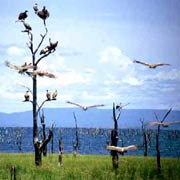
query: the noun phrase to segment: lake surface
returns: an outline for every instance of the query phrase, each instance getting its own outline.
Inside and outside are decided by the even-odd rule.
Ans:
[[[30,152],[34,152],[34,149],[32,141],[32,128],[21,128],[9,127],[7,128],[0,128],[0,153],[5,152],[12,153],[23,152],[25,153]],[[110,153],[106,150],[106,146],[110,141],[110,137],[111,129],[89,128],[78,128],[78,132],[79,140],[80,144],[78,152],[80,154],[91,154],[106,155]],[[162,157],[175,157],[180,158],[180,130],[164,130],[162,129],[160,133],[160,151]],[[54,153],[58,153],[58,141],[60,137],[62,137],[64,153],[72,153],[73,149],[73,145],[76,140],[76,133],[75,128],[54,128],[54,133],[53,140],[48,145],[48,151],[49,153],[53,150]],[[143,138],[141,129],[119,129],[119,139],[118,146],[138,145],[138,150],[132,150],[127,152],[126,155],[136,155],[143,156]],[[148,156],[156,156],[155,143],[155,139],[156,129],[149,130],[149,136],[148,140],[149,144],[148,151]],[[39,139],[41,139],[41,134],[43,130],[39,129]],[[48,132],[48,129],[45,130]]]

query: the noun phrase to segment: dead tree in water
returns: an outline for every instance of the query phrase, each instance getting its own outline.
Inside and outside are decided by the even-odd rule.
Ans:
[[[144,154],[145,158],[147,156],[148,146],[147,133],[147,131],[144,124],[144,118],[143,121],[141,118],[140,120],[141,124],[141,128],[143,135],[143,142]]]
[[[49,40],[49,44],[42,48],[43,47],[41,47],[48,33],[48,30],[45,22],[47,18],[48,16],[49,18],[49,11],[47,14],[47,9],[45,9],[44,20],[43,18],[44,22],[42,25],[45,31],[44,34],[40,34],[40,38],[39,44],[35,45],[36,41],[34,41],[34,34],[31,32],[32,28],[29,24],[25,22],[27,20],[24,18],[19,19],[19,23],[20,21],[25,29],[20,32],[27,34],[28,38],[28,42],[26,43],[30,51],[31,55],[31,62],[27,64],[26,61],[23,65],[19,66],[14,65],[8,62],[5,63],[7,67],[18,71],[18,73],[28,75],[32,80],[32,89],[31,93],[33,97],[31,101],[30,99],[29,92],[26,92],[25,97],[24,95],[25,99],[23,102],[31,102],[33,111],[32,110],[33,116],[33,141],[35,153],[35,164],[39,166],[40,165],[42,164],[42,151],[44,148],[49,142],[52,136],[52,129],[49,129],[49,133],[48,137],[44,140],[39,140],[38,121],[38,116],[39,112],[44,104],[45,103],[50,101],[53,99],[46,99],[42,102],[40,106],[38,105],[37,100],[38,102],[37,95],[37,77],[44,77],[55,78],[55,75],[46,71],[40,70],[39,67],[39,63],[51,54],[55,52],[58,44],[58,41],[54,43],[51,42],[50,37]],[[35,13],[39,16],[39,12],[38,15],[36,10]],[[27,16],[26,17],[28,20]]]
[[[152,126],[156,126],[157,124],[158,128],[157,126],[156,141],[156,145],[157,159],[157,169],[159,173],[161,173],[161,169],[160,154],[159,140],[160,132],[160,128],[161,124],[163,127],[163,123],[165,119],[166,119],[170,112],[171,112],[172,108],[170,108],[166,113],[161,121],[160,122],[156,113],[155,114],[155,118],[156,116],[157,123],[151,122],[146,125]]]
[[[114,128],[111,132],[111,146],[113,146],[117,147],[118,143],[118,120],[121,114],[121,108],[116,108],[115,103],[113,103],[113,116],[114,124]],[[112,162],[113,168],[116,168],[114,169],[118,168],[118,163],[119,165],[118,158],[118,151],[116,150],[111,150]],[[116,111],[118,111],[118,113],[116,116]]]
[[[76,157],[79,146],[79,137],[78,132],[77,121],[74,111],[73,114],[75,122],[75,129],[76,131],[75,136],[76,134],[75,142],[73,144],[73,155]]]
[[[45,118],[43,110],[42,111],[42,115],[40,116],[42,128],[42,140],[43,142],[46,138],[46,134],[45,130],[46,130]],[[44,146],[42,150],[43,156],[47,156],[47,146],[48,145]]]

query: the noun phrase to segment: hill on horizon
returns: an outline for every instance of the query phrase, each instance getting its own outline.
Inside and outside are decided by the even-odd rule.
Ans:
[[[91,128],[113,128],[114,123],[112,116],[112,109],[99,109],[93,108],[86,111],[82,111],[82,109],[78,108],[43,108],[45,119],[46,127],[50,126],[54,123],[56,127],[75,127],[75,123],[73,113],[74,112],[76,116],[77,120],[78,127]],[[120,117],[118,122],[119,128],[141,128],[140,117],[146,123],[150,121],[156,121],[154,113],[156,113],[160,121],[168,110],[139,109],[123,109]],[[0,127],[32,127],[32,111],[24,111],[26,112],[4,113],[0,113]],[[180,111],[176,110],[172,110],[172,111],[168,116],[165,121],[175,121],[180,120]],[[180,124],[176,125],[167,128],[180,129]]]

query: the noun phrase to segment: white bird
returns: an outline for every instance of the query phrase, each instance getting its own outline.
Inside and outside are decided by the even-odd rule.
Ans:
[[[135,145],[129,145],[131,146],[123,147],[109,146],[106,147],[108,151],[109,150],[115,150],[121,153],[123,152],[127,152],[129,150],[135,150],[139,148]]]
[[[87,108],[91,108],[100,107],[104,106],[104,104],[100,104],[88,106],[84,106],[77,103],[72,102],[68,101],[67,102],[67,103],[77,106],[81,108],[83,108],[81,109],[85,111],[89,109]]]
[[[57,98],[57,96],[58,94],[56,89],[54,93],[53,91],[52,98],[52,100],[56,100]]]
[[[149,67],[150,68],[155,68],[159,66],[167,65],[171,65],[169,64],[163,63],[149,64],[149,63],[136,60],[133,61],[134,63],[138,63]]]
[[[38,6],[38,4],[36,2],[33,7],[35,13],[37,13],[39,11]]]
[[[160,122],[156,121],[158,122],[150,122],[146,125],[149,126],[156,126],[169,127],[171,125],[176,124],[180,124],[180,121],[164,122]]]
[[[26,93],[24,95],[25,100],[23,101],[29,101],[30,100],[30,96],[29,91],[26,91]]]

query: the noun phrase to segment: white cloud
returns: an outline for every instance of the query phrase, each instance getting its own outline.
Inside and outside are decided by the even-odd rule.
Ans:
[[[19,56],[23,55],[25,51],[23,51],[25,50],[16,46],[12,46],[7,49],[7,54],[11,56]]]

